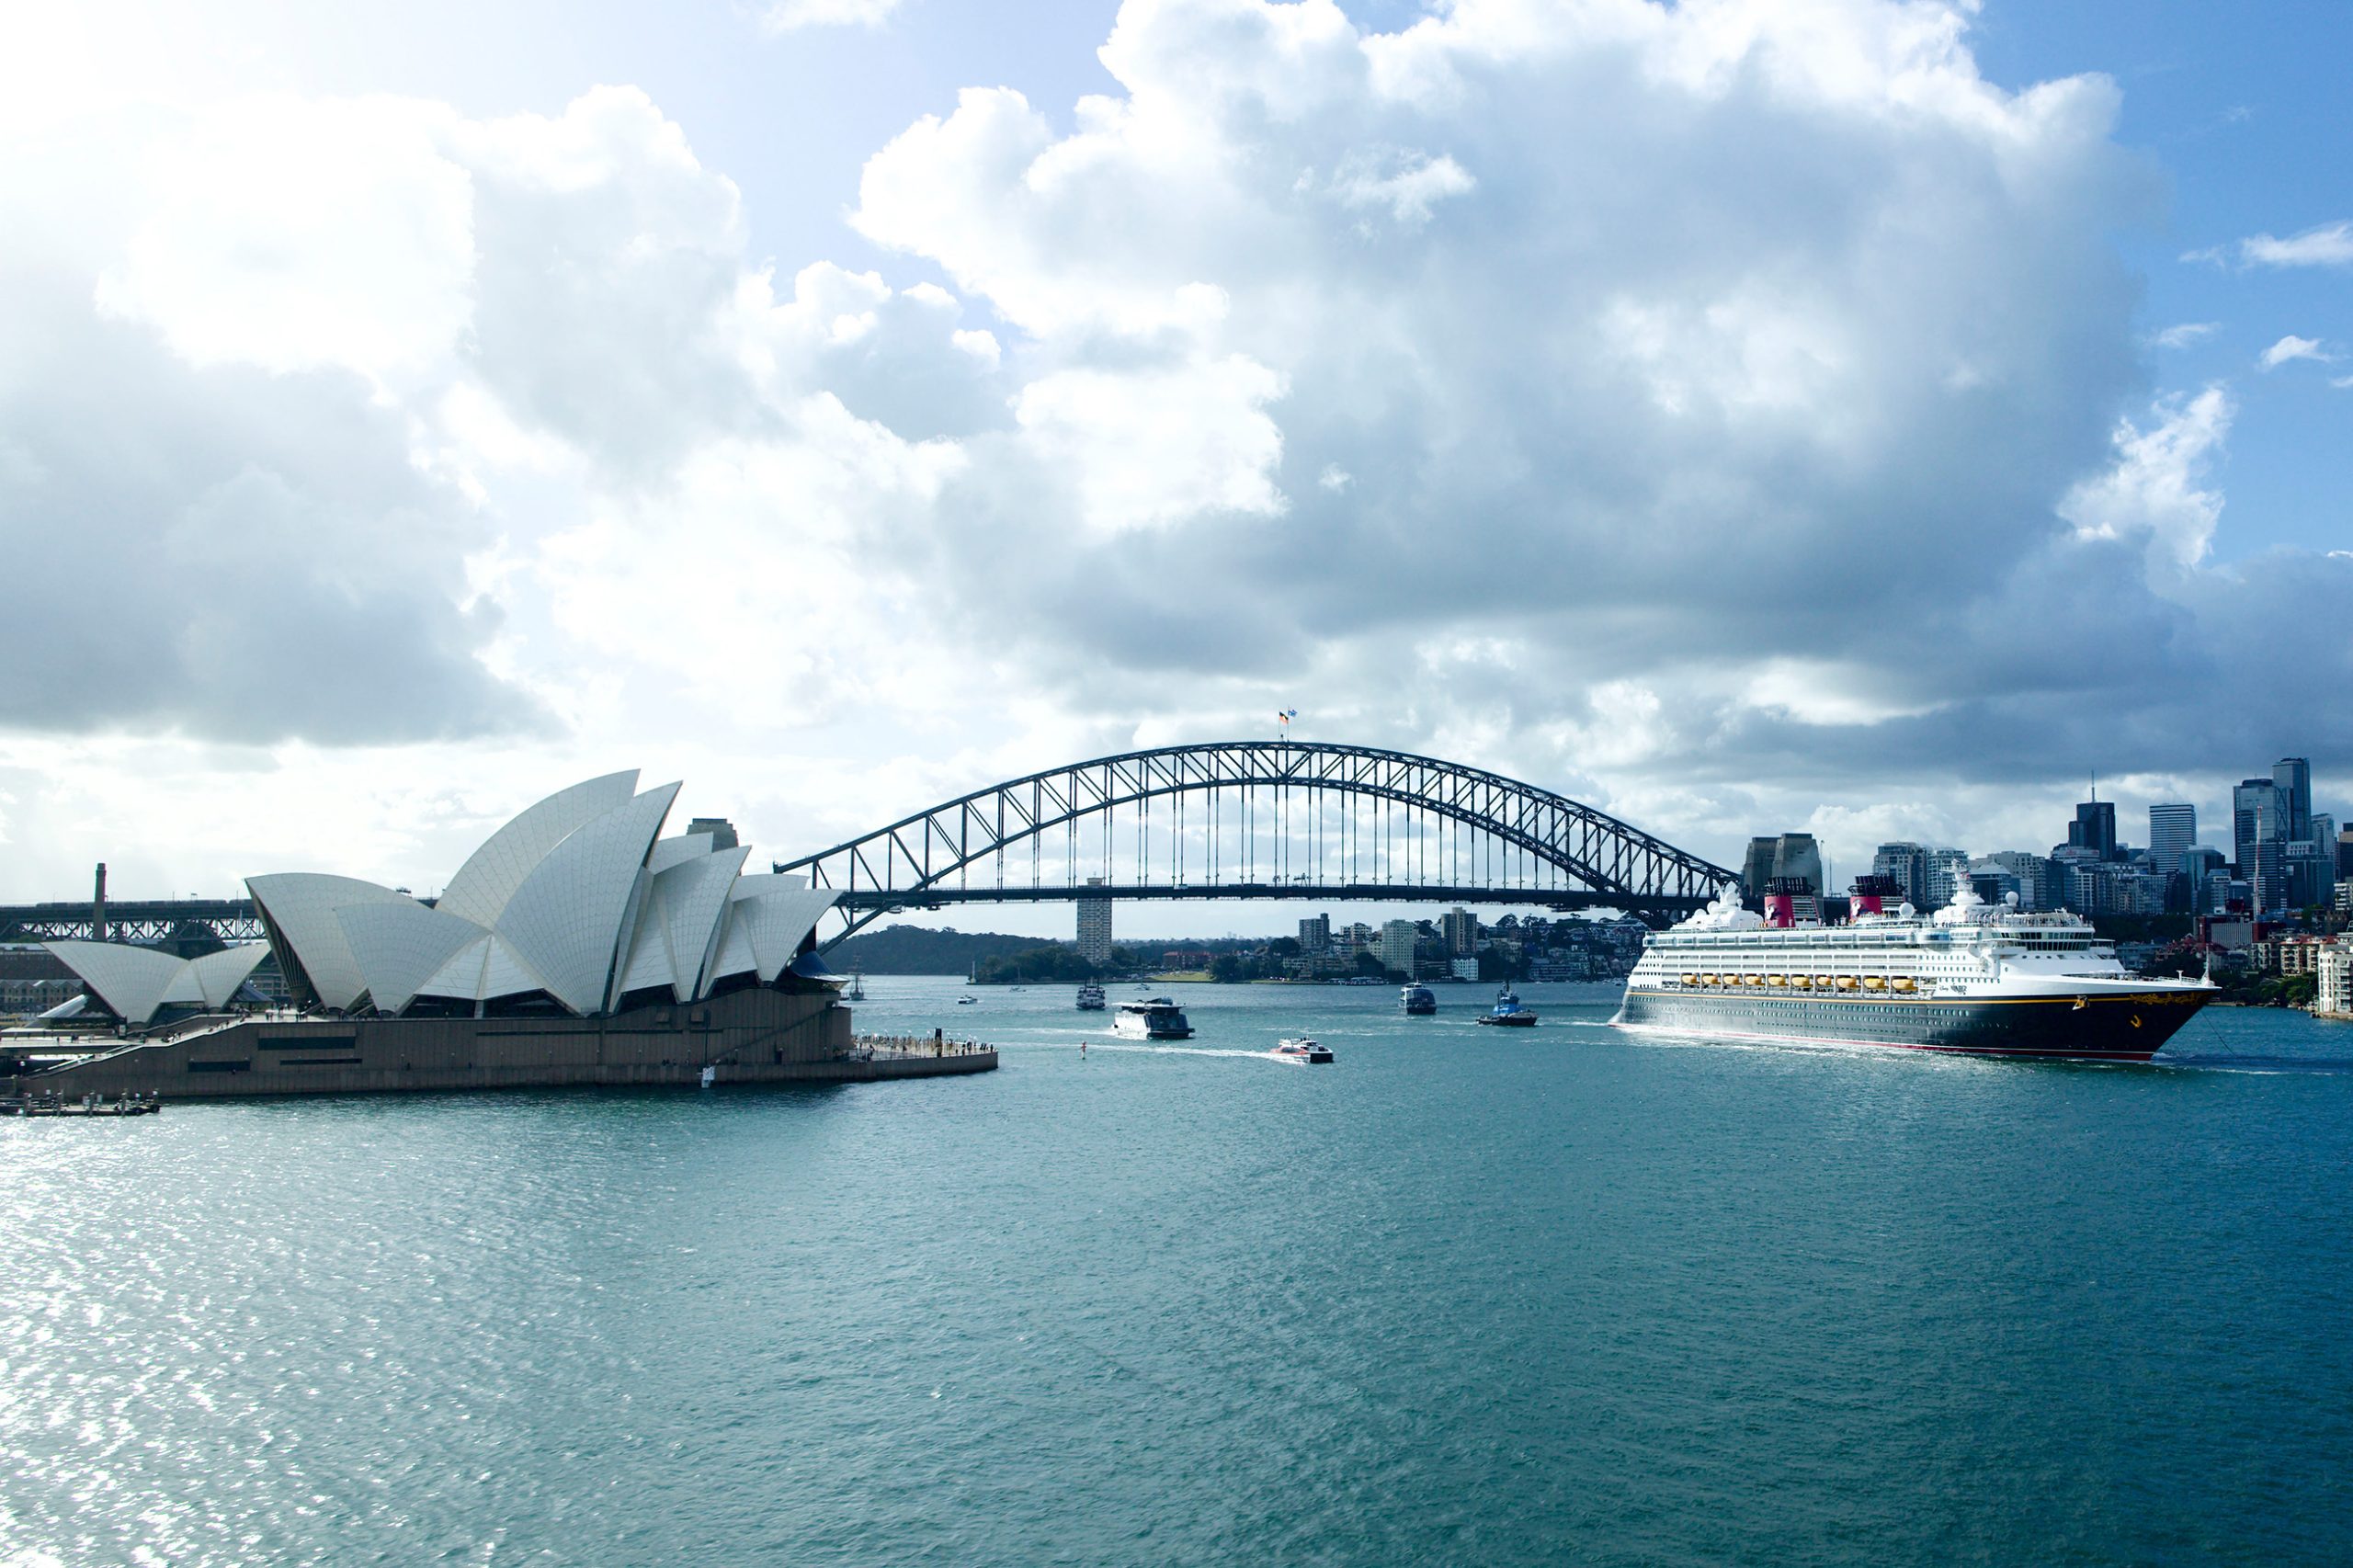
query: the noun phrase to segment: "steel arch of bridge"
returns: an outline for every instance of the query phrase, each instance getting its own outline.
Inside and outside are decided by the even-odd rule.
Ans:
[[[1697,909],[1737,876],[1574,800],[1490,772],[1397,751],[1329,744],[1275,741],[1218,743],[1137,751],[1065,766],[976,790],[821,852],[773,867],[840,892],[828,948],[886,912],[955,903],[1142,898],[1431,899],[1537,903],[1563,909],[1608,905],[1654,915]],[[1208,795],[1211,835],[1238,799],[1240,819],[1271,809],[1286,823],[1292,791],[1309,795],[1320,824],[1327,797],[1375,801],[1455,824],[1458,844],[1464,829],[1520,856],[1536,878],[1501,888],[1461,878],[1392,876],[1371,881],[1324,877],[1222,880],[1214,846],[1196,860],[1211,881],[1185,881],[1186,801]],[[1141,813],[1139,876],[1109,877],[1116,814],[1125,807]],[[1077,875],[1081,824],[1101,818],[1106,885],[1088,886]],[[1168,801],[1171,850],[1159,881],[1150,875],[1151,812]],[[1061,881],[1046,877],[1038,846],[1058,832],[1069,851]],[[1029,846],[1028,881],[1006,873],[1022,845]],[[1269,865],[1286,859],[1278,836]]]

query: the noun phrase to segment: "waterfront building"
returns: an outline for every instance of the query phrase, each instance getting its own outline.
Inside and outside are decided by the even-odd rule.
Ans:
[[[1910,903],[1917,909],[1929,908],[1927,883],[1927,848],[1915,843],[1898,841],[1881,844],[1873,854],[1872,874],[1893,878],[1899,884],[1903,901]]]
[[[1377,955],[1385,969],[1410,978],[1415,973],[1415,964],[1416,947],[1421,932],[1414,921],[1399,919],[1387,922],[1381,928]]]
[[[2317,979],[2313,1011],[2321,1016],[2353,1018],[2353,941],[2332,939],[2321,943],[2313,959],[2313,971]]]
[[[1078,954],[1083,960],[1098,969],[1106,968],[1111,963],[1113,901],[1108,897],[1081,899],[1076,905],[1075,944]],[[1102,877],[1091,877],[1086,880],[1088,886],[1098,888],[1106,884]]]
[[[1473,914],[1458,906],[1442,916],[1441,928],[1447,953],[1450,959],[1476,955],[1479,937],[1479,922]]]
[[[779,983],[836,895],[790,877],[742,875],[745,847],[715,848],[712,831],[658,838],[677,784],[638,793],[634,770],[579,783],[536,804],[499,829],[459,869],[434,904],[359,879],[310,872],[253,876],[247,882],[268,942],[189,959],[111,942],[51,942],[46,947],[74,969],[108,1013],[133,1027],[173,1011],[219,1010],[230,1005],[256,966],[273,953],[293,1004],[306,1010],[381,1017],[602,1017],[628,1007],[702,1000],[722,990]]]
[[[2181,858],[2194,846],[2197,835],[2196,809],[2191,803],[2165,803],[2150,805],[2148,844],[2151,862],[2156,867],[2169,870],[2177,868]]]
[[[1321,914],[1301,919],[1298,923],[1298,939],[1302,955],[1320,955],[1327,952],[1332,947],[1332,927],[1328,914]]]

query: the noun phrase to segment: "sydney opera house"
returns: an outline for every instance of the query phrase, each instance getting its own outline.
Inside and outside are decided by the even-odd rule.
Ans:
[[[639,791],[633,769],[578,783],[531,806],[484,841],[430,903],[360,879],[304,871],[256,876],[246,882],[295,1007],[292,1012],[249,1016],[235,1006],[243,983],[266,954],[258,942],[189,960],[125,944],[61,941],[47,946],[79,975],[100,1015],[119,1021],[126,1045],[74,1066],[62,1092],[238,1094],[529,1085],[892,1076],[995,1066],[994,1055],[881,1062],[853,1049],[849,1015],[813,950],[813,928],[836,895],[788,876],[744,873],[748,850],[699,832],[661,836],[678,783]]]

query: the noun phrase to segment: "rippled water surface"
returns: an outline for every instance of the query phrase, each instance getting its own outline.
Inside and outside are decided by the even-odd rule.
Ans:
[[[1450,987],[1438,1019],[1399,1018],[1390,990],[1187,987],[1199,1037],[1187,1050],[1112,1047],[1063,987],[958,994],[954,983],[879,978],[859,1027],[970,1032],[1005,1046],[1004,1070],[978,1079],[833,1088],[543,1094],[184,1106],[130,1122],[0,1121],[0,1563],[1520,1563],[2341,1562],[2353,1549],[2353,1028],[2270,1011],[2209,1010],[2177,1040],[2170,1067],[2093,1067],[1628,1040],[1605,1028],[1611,991],[1529,986],[1535,1031],[1470,1028],[1483,994]],[[1337,1049],[1336,1065],[1302,1068],[1259,1053],[1303,1028]]]

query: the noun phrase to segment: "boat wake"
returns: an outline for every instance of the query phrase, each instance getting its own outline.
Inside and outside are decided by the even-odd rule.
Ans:
[[[2311,1058],[2160,1053],[2148,1066],[2205,1072],[2228,1072],[2273,1074],[2353,1074],[2353,1058]]]
[[[1089,1054],[1098,1051],[1119,1051],[1138,1053],[1174,1054],[1263,1060],[1269,1059],[1271,1052],[1170,1045],[1163,1045],[1089,1040],[1088,1046]]]

